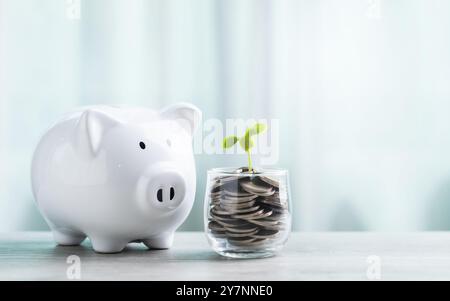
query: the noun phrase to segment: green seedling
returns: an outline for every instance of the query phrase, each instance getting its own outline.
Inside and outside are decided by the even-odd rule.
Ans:
[[[228,136],[223,139],[222,146],[223,149],[227,149],[233,147],[237,142],[244,149],[247,154],[248,158],[248,171],[253,172],[252,166],[251,153],[250,152],[254,145],[254,137],[266,131],[267,127],[264,123],[257,123],[251,127],[247,128],[245,133],[242,137],[238,137],[234,135]]]

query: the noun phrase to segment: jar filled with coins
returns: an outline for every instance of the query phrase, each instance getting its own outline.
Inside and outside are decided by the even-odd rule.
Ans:
[[[281,249],[286,242],[291,229],[291,213],[288,172],[280,169],[248,170],[246,167],[237,169],[213,169],[208,171],[205,199],[205,230],[210,244],[215,251],[224,256],[236,258],[254,258],[271,256]]]

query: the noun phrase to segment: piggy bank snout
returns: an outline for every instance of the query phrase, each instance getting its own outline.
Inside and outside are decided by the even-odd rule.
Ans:
[[[172,166],[167,164],[159,164],[152,167],[146,176],[147,180],[147,191],[145,201],[149,203],[151,206],[167,210],[172,210],[177,208],[184,199],[186,191],[186,184],[183,175]]]
[[[162,206],[175,209],[180,203],[183,199],[185,195],[185,184],[184,180],[180,174],[176,172],[170,171],[161,172],[161,174],[153,179],[150,180],[149,189],[149,193],[148,197],[153,200],[156,200]]]

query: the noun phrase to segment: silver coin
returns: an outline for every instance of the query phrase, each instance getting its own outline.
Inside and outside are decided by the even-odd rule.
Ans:
[[[287,206],[280,203],[279,200],[273,199],[260,199],[262,200],[258,200],[262,203],[267,204],[267,205],[273,207],[271,208],[285,209]]]
[[[225,202],[236,203],[242,203],[251,201],[257,198],[259,196],[255,195],[241,196],[235,196],[225,195],[220,198]]]
[[[211,217],[214,218],[214,221],[219,222],[221,222],[219,221],[231,223],[237,220],[233,218],[230,217],[232,216],[220,216],[213,213],[212,215],[211,213]]]
[[[221,208],[222,208],[231,214],[241,214],[253,212],[257,211],[261,207],[257,205],[252,207],[238,208],[231,206],[223,206],[223,204],[222,203]]]
[[[251,200],[243,202],[237,202],[232,200],[226,199],[222,199],[219,204],[225,206],[237,208],[246,208],[254,206],[256,204],[256,200]]]
[[[220,231],[218,232],[223,231],[224,233],[225,229],[222,225],[221,225],[218,223],[214,221],[210,221],[208,224],[208,228],[211,230],[216,231]]]
[[[244,241],[234,240],[231,241],[232,244],[237,246],[251,248],[255,247],[259,247],[263,245],[269,241],[268,239],[254,238],[253,239],[249,239]],[[230,241],[230,239],[227,240]]]
[[[265,186],[257,185],[251,181],[250,180],[246,181],[243,181],[239,182],[240,186],[246,191],[253,194],[264,195],[264,196],[269,195],[271,195],[276,192],[275,191],[272,186]]]
[[[265,227],[266,230],[276,230],[281,232],[286,231],[287,228],[283,226],[279,226],[275,227]]]
[[[273,212],[272,216],[266,217],[265,219],[269,221],[285,222],[285,220],[289,217],[286,215],[282,215],[274,213],[276,214],[274,214]]]
[[[210,186],[209,191],[210,189],[211,194],[214,193],[218,192],[220,187],[222,184],[220,182],[216,181],[217,182],[213,182]]]
[[[259,207],[241,207],[235,208],[237,207],[232,207],[222,206],[221,204],[222,209],[226,211],[231,215],[238,214],[249,214],[257,211],[260,210]]]
[[[252,183],[259,187],[269,189],[267,188],[272,188],[272,189],[276,188],[275,186],[270,184],[265,181],[262,180],[260,176],[256,176],[256,177],[251,178]],[[276,189],[277,191],[279,190],[277,189]]]
[[[241,233],[251,233],[260,229],[254,225],[250,224],[245,224],[238,227],[225,226],[224,228],[226,232]]]
[[[270,187],[275,188],[274,185],[271,184],[265,181],[263,181],[261,176],[257,176],[252,178],[252,181],[255,185],[268,188]]]
[[[232,217],[242,219],[261,219],[270,216],[272,213],[272,211],[264,211],[264,209],[262,209],[255,212],[244,214],[233,214]]]
[[[272,211],[275,218],[276,217],[281,217],[287,214],[288,213],[287,209],[282,209],[277,207],[267,206],[262,205],[264,204],[259,204],[260,207],[268,211]]]
[[[248,237],[252,238],[252,236],[258,233],[258,231],[257,229],[251,232],[241,233],[232,232],[230,231],[226,231],[226,234],[228,238],[244,238]]]
[[[245,179],[241,177],[233,177],[233,179],[231,180],[223,181],[222,184],[222,189],[230,190],[233,191],[241,188],[239,184],[242,179]]]
[[[213,208],[212,208],[210,212],[211,212],[211,214],[215,215],[228,216],[232,214],[228,211],[226,210],[222,210],[219,208],[215,207]]]
[[[222,177],[214,179],[210,186],[210,191],[215,192],[225,185],[226,185],[233,182],[233,181],[237,182],[233,185],[237,187],[238,187],[238,182],[236,177],[232,176],[227,176],[229,177]]]
[[[226,234],[226,230],[223,228],[219,230],[217,229],[209,229],[211,233],[216,234]]]
[[[243,237],[244,238],[238,237],[234,237],[232,238],[228,238],[228,241],[233,244],[239,245],[243,245],[248,244],[256,240],[255,238]]]
[[[219,233],[211,231],[210,233],[217,239],[218,238],[227,239],[227,236],[225,232],[222,233],[222,232]]]
[[[212,200],[211,202],[211,206],[220,206],[220,202],[221,204],[220,200]]]
[[[208,227],[211,229],[222,229],[223,227],[218,224],[213,220],[209,220]]]
[[[255,194],[257,194],[259,196],[265,197],[273,195],[275,191],[276,190],[272,189],[270,190],[269,190],[265,192],[255,192]]]
[[[280,182],[277,180],[266,176],[263,176],[259,177],[261,180],[272,186],[276,188],[279,188],[280,186]]]
[[[217,177],[212,180],[213,182],[213,184],[225,184],[229,182],[237,180],[237,177],[235,176],[221,176]]]
[[[279,233],[279,231],[277,230],[273,230],[263,229],[261,230],[260,230],[256,233],[251,236],[254,238],[272,238],[276,237]]]
[[[212,220],[218,223],[223,226],[236,224],[235,223],[236,219],[231,218],[231,215],[226,216],[224,215],[218,215],[214,213],[211,212],[210,215],[211,220]]]
[[[271,227],[276,226],[278,222],[276,221],[265,221],[252,219],[248,219],[247,221],[253,224],[265,227]]]
[[[232,190],[224,189],[223,191],[226,196],[231,197],[237,198],[246,197],[250,197],[254,195],[252,194],[242,190]]]
[[[223,194],[221,190],[214,192],[210,192],[209,197],[212,199],[220,198],[222,195]]]
[[[221,225],[226,228],[242,228],[247,227],[249,223],[246,221],[241,220],[237,219],[227,219],[217,218],[216,216],[215,221]]]
[[[238,174],[247,173],[249,172],[249,168],[245,166],[243,167],[241,167],[234,170],[234,172]],[[253,169],[253,173],[257,172],[255,171],[257,170]]]
[[[216,202],[220,202],[221,198],[222,197],[213,197],[215,198],[210,198],[211,202],[218,203]]]
[[[269,210],[273,212],[274,216],[276,217],[284,215],[288,212],[287,209],[283,209],[276,207],[265,207],[260,204],[261,208],[263,208],[269,211]]]
[[[233,207],[238,208],[252,207],[255,204],[255,200],[250,200],[241,202],[237,202],[233,200],[226,199],[222,199],[220,202],[220,205]]]

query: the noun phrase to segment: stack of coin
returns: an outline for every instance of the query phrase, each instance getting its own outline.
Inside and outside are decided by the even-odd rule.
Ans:
[[[236,171],[238,175],[230,175],[219,177],[213,180],[209,189],[210,199],[209,218],[208,227],[211,234],[216,238],[226,239],[229,243],[237,246],[256,247],[263,245],[279,237],[281,232],[286,229],[287,219],[289,215],[287,198],[280,196],[280,182],[276,179],[256,173],[246,173],[246,169],[242,168]]]

